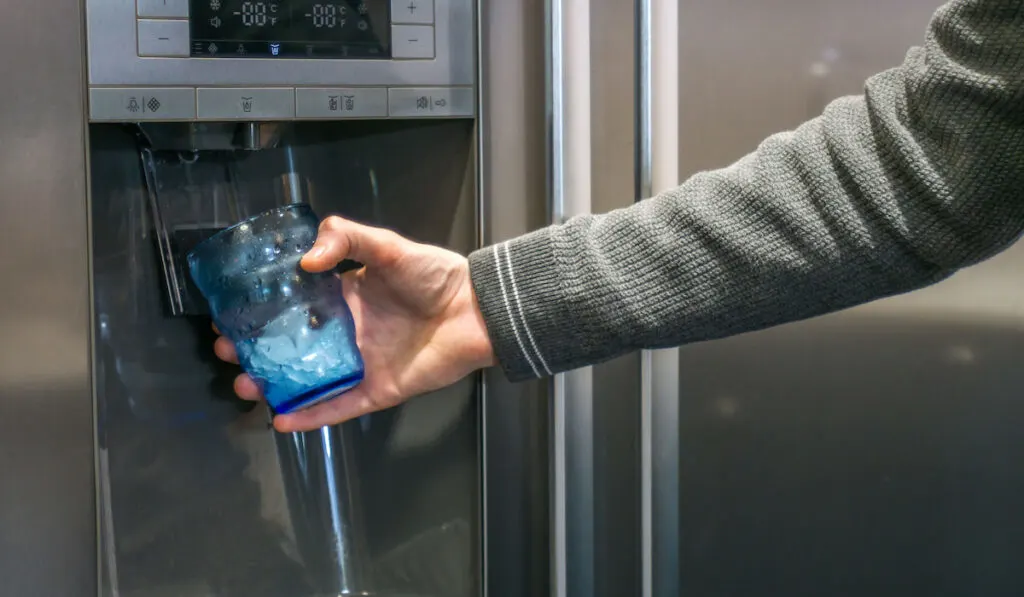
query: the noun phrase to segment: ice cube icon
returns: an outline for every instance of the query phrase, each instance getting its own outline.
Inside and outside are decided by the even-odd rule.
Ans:
[[[278,56],[280,51],[280,44],[278,43],[271,43],[270,46],[270,50],[272,55],[274,56]]]

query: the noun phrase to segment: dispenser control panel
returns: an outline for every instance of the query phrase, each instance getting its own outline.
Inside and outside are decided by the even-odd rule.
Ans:
[[[390,17],[391,3],[401,6],[402,2],[387,0],[356,0],[352,2],[315,0],[191,0],[189,20],[191,40],[190,51],[191,56],[227,57],[329,58],[330,59],[392,58],[391,27],[398,26],[400,38],[415,38],[420,50],[410,55],[400,51],[395,58],[433,58],[433,14],[425,26],[418,27],[412,35],[402,34],[401,25],[393,24]],[[409,4],[422,13],[426,8],[424,0],[410,0]]]
[[[259,120],[302,119],[471,117],[475,114],[475,0],[86,0],[91,121]]]

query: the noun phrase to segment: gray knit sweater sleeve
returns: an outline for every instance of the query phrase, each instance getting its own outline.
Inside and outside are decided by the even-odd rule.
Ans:
[[[473,253],[470,257],[472,279],[497,356],[508,377],[517,380],[560,372],[644,348],[666,347],[727,336],[812,317],[932,284],[1009,246],[1024,230],[1024,0],[952,0],[935,13],[923,47],[911,49],[903,65],[869,79],[863,95],[836,100],[817,118],[791,132],[775,135],[732,167],[696,175],[677,188],[623,210],[573,219]]]

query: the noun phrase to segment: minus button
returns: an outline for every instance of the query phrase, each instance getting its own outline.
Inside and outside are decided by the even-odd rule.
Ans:
[[[137,23],[138,43],[138,55],[145,57],[188,57],[190,53],[190,38],[189,21],[185,20],[155,19],[139,19]]]
[[[435,33],[433,26],[413,25],[392,25],[392,57],[396,59],[431,59],[435,57],[434,37]]]

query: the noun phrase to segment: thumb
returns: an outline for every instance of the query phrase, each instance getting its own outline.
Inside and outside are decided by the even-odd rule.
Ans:
[[[319,228],[317,240],[301,261],[301,266],[309,272],[316,273],[331,270],[345,259],[355,261],[369,266],[382,267],[393,261],[398,252],[402,237],[388,230],[363,225],[335,216],[330,216],[322,221]]]

